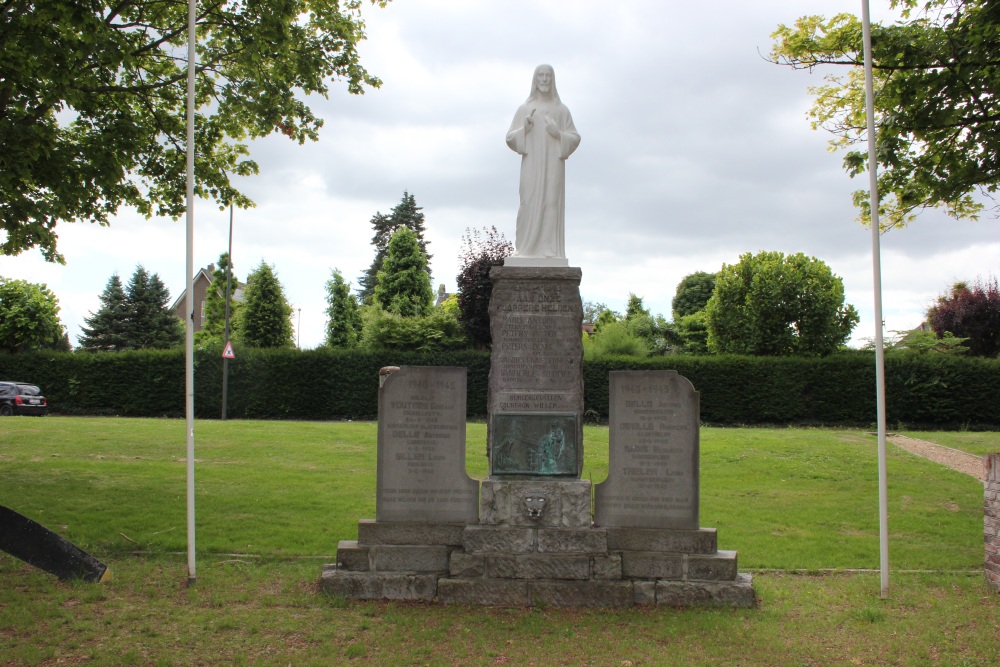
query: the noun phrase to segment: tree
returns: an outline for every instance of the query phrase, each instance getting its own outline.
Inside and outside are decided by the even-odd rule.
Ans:
[[[227,269],[229,265],[229,256],[228,251],[220,254],[216,267],[212,273],[212,281],[206,292],[204,319],[201,330],[195,333],[195,340],[199,345],[224,344],[225,338],[226,304],[227,282],[229,282],[229,303],[230,329],[240,307],[241,303],[234,298],[239,282],[231,268],[227,279]]]
[[[470,342],[475,346],[481,348],[488,348],[492,341],[490,328],[489,307],[493,286],[488,274],[494,266],[502,266],[505,259],[513,254],[514,246],[494,227],[473,230],[467,229],[462,238],[463,244],[459,257],[461,268],[457,276],[459,319]]]
[[[428,268],[432,255],[427,253],[427,243],[424,239],[425,228],[422,208],[417,206],[413,195],[404,190],[401,201],[392,210],[391,214],[387,216],[377,211],[371,220],[375,233],[371,242],[376,250],[376,255],[371,265],[359,279],[359,295],[362,301],[366,303],[370,301],[376,287],[378,273],[381,269],[388,251],[389,243],[395,231],[401,227],[407,227],[416,234],[420,251],[424,254]]]
[[[127,316],[125,329],[128,349],[166,349],[175,347],[181,344],[183,340],[182,321],[169,310],[170,294],[157,273],[149,274],[140,264],[136,269],[126,289]]]
[[[285,297],[283,289],[272,267],[263,262],[248,276],[247,285],[244,294],[244,301],[237,323],[236,331],[238,340],[249,347],[262,348],[285,348],[293,346],[293,331],[291,321],[292,309]]]
[[[114,273],[109,280],[104,290],[99,297],[100,305],[96,313],[84,319],[85,325],[81,327],[83,336],[78,337],[78,343],[83,350],[92,351],[117,351],[128,349],[127,325],[129,314],[128,302],[118,274]]]
[[[698,271],[684,277],[678,284],[671,304],[673,319],[677,321],[686,316],[692,315],[704,309],[714,290],[716,274]]]
[[[971,196],[978,191],[991,196],[1000,180],[1000,134],[997,130],[1000,113],[1000,67],[1000,4],[986,0],[892,0],[890,6],[903,9],[902,20],[892,25],[872,25],[872,52],[876,94],[878,180],[880,196],[880,222],[884,228],[906,225],[922,208],[942,206],[954,218],[975,218],[983,207]],[[826,77],[826,84],[809,89],[816,97],[810,113],[813,127],[832,132],[831,149],[849,149],[844,159],[845,170],[853,177],[867,171],[866,126],[861,22],[855,15],[840,14],[828,20],[818,16],[801,17],[792,28],[781,24],[773,34],[772,61],[798,69],[810,69],[824,64],[848,67],[846,74]],[[868,189],[853,193],[863,221],[870,222]]]
[[[736,265],[724,265],[718,274],[714,293],[706,307],[709,350],[718,353],[765,355],[824,355],[834,352],[845,344],[859,318],[853,306],[844,303],[843,281],[823,262],[800,253],[786,256],[779,252],[761,252],[756,255],[745,253]]]
[[[65,334],[58,315],[60,310],[56,296],[43,284],[35,284],[20,280],[13,280],[0,277],[0,350],[8,352],[20,352],[35,349],[51,349],[60,348]]]
[[[185,210],[186,80],[187,0],[122,0],[112,3],[51,0],[32,2],[4,2],[0,20],[0,219],[6,234],[0,253],[10,256],[38,246],[48,261],[64,262],[57,250],[56,224],[60,221],[90,221],[105,225],[120,206],[132,206],[144,215],[180,216]],[[303,101],[311,94],[328,95],[330,79],[343,79],[350,94],[381,84],[360,65],[357,43],[365,38],[360,0],[285,0],[281,2],[212,2],[199,4],[196,103],[197,195],[246,207],[253,203],[233,187],[229,177],[258,173],[245,142],[279,132],[300,143],[317,139],[322,122]]]
[[[353,347],[358,344],[362,327],[362,321],[357,301],[350,289],[350,284],[345,282],[341,273],[338,269],[333,269],[331,279],[326,282],[327,299],[328,307],[326,311],[327,316],[326,335],[326,345],[332,347]]]
[[[949,333],[963,339],[963,343],[968,349],[968,353],[975,356],[996,357],[1000,354],[1000,291],[997,279],[979,281],[971,287],[964,283],[956,283],[952,288],[950,294],[939,297],[937,303],[930,308],[927,314],[929,325],[941,340]]]
[[[377,282],[373,295],[374,302],[388,312],[405,317],[428,315],[432,306],[433,294],[429,275],[427,271],[426,255],[421,251],[416,233],[406,226],[402,226],[397,229],[389,243],[388,252],[381,268],[377,275]]]

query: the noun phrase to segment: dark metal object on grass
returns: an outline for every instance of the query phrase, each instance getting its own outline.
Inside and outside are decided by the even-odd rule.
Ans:
[[[81,579],[94,583],[100,583],[110,579],[111,573],[107,566],[69,541],[38,523],[8,508],[0,506],[0,549],[34,566],[44,570],[62,579]]]

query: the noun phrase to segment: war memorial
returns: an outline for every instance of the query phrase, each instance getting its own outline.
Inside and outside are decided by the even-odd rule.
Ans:
[[[625,607],[635,605],[752,607],[755,598],[750,575],[738,573],[736,551],[718,551],[716,531],[699,524],[699,395],[690,382],[673,371],[630,371],[610,373],[610,442],[608,478],[596,486],[581,477],[584,450],[583,411],[581,268],[571,267],[565,255],[565,161],[581,142],[568,110],[559,99],[551,66],[536,67],[528,100],[518,108],[505,141],[522,158],[515,254],[491,272],[490,326],[493,339],[487,410],[488,477],[480,482],[466,474],[466,370],[452,367],[389,367],[380,372],[376,506],[375,519],[359,521],[357,540],[339,542],[336,563],[323,567],[321,590],[352,599],[422,600],[453,604]]]

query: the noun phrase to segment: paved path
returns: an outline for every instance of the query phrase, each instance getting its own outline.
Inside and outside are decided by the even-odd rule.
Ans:
[[[966,452],[933,443],[896,434],[887,435],[887,440],[900,447],[916,455],[946,466],[982,481],[984,476],[984,469],[983,458]]]

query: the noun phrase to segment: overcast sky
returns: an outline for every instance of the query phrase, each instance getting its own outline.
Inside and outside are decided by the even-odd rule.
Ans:
[[[313,110],[326,121],[319,142],[301,147],[280,135],[252,145],[261,174],[240,184],[259,206],[236,214],[232,255],[240,279],[263,260],[274,267],[295,310],[301,309],[301,346],[308,349],[323,343],[326,280],[335,266],[354,284],[372,259],[370,219],[377,210],[387,214],[408,190],[425,212],[434,283],[454,292],[461,238],[466,229],[493,225],[513,240],[519,159],[503,140],[516,107],[527,97],[535,65],[553,64],[560,96],[571,111],[583,142],[567,163],[566,234],[569,265],[583,268],[582,297],[623,311],[629,291],[640,295],[651,312],[668,316],[678,280],[693,271],[715,271],[749,251],[803,252],[825,261],[845,282],[847,298],[862,314],[853,340],[874,336],[871,234],[856,222],[850,194],[868,183],[850,179],[841,169],[841,157],[826,150],[829,136],[808,126],[809,86],[821,84],[823,73],[794,71],[766,62],[771,31],[803,14],[860,13],[860,0],[758,0],[754,2],[677,3],[660,0],[395,0],[386,8],[366,11],[368,40],[361,48],[364,65],[384,81],[383,88],[353,97],[335,83],[329,99],[312,99]],[[175,298],[185,287],[185,221],[152,220],[123,211],[108,229],[83,223],[58,226],[66,267],[45,263],[37,251],[0,259],[0,276],[47,283],[60,300],[63,321],[75,346],[83,319],[99,307],[98,296],[114,271],[127,283],[137,263],[160,275]],[[888,331],[918,326],[928,305],[955,281],[1000,274],[1000,221],[956,222],[933,210],[908,228],[882,235],[884,313]],[[203,201],[196,206],[195,264],[205,267],[227,249],[228,214]],[[888,0],[871,0],[874,21],[888,17]]]

